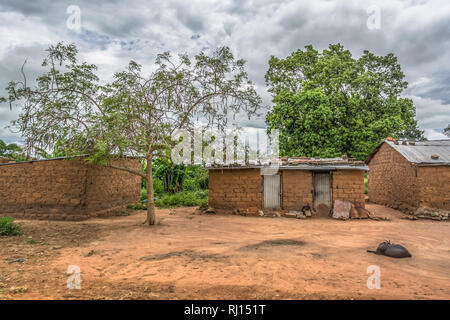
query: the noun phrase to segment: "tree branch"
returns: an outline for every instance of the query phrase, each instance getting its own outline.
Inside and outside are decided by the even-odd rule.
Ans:
[[[140,171],[126,167],[122,167],[109,164],[110,165],[106,165],[106,167],[114,168],[115,169],[128,172],[142,177],[145,178],[146,178],[146,175]]]

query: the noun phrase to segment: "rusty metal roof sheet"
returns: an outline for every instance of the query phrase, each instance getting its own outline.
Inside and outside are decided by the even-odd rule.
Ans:
[[[446,165],[450,165],[450,138],[445,140],[414,141],[407,141],[385,140],[370,154],[366,161],[367,164],[383,143],[387,143],[410,162],[423,166]]]

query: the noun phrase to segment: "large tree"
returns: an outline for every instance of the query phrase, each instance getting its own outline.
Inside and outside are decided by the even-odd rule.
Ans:
[[[48,70],[36,79],[36,86],[30,87],[25,76],[22,81],[10,82],[8,88],[10,104],[19,104],[22,111],[18,119],[12,122],[12,126],[19,129],[26,141],[26,150],[32,152],[37,148],[48,150],[58,146],[58,152],[69,156],[86,155],[90,161],[142,176],[146,182],[148,199],[146,224],[155,224],[155,213],[153,197],[152,162],[155,156],[168,155],[175,142],[172,138],[175,131],[179,129],[191,130],[195,122],[200,121],[206,126],[224,127],[230,115],[244,113],[250,116],[256,113],[261,101],[246,73],[244,60],[235,60],[228,47],[217,48],[210,56],[202,52],[192,60],[186,55],[173,56],[167,52],[157,56],[153,70],[149,75],[144,75],[140,64],[133,61],[122,71],[115,74],[111,83],[101,84],[96,74],[97,67],[92,64],[78,63],[76,59],[77,50],[75,46],[61,43],[48,48],[48,55],[41,65]],[[147,164],[146,172],[117,164],[113,160],[125,155],[142,158]]]
[[[362,160],[384,138],[390,136],[398,138],[423,139],[423,132],[418,128],[415,118],[415,108],[411,100],[399,96],[408,85],[395,55],[377,56],[366,50],[358,60],[341,45],[331,45],[320,53],[311,46],[306,46],[304,50],[295,51],[285,59],[273,57],[269,60],[269,68],[265,76],[266,83],[273,98],[274,106],[265,119],[270,129],[280,129],[280,151],[282,155],[299,156],[312,156],[329,157],[345,155]]]
[[[450,123],[443,131],[443,132],[446,136],[450,137]]]

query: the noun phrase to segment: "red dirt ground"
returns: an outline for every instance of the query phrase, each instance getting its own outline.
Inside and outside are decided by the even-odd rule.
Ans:
[[[449,242],[450,226],[448,222],[423,220],[413,221],[403,219],[400,212],[377,205],[367,205],[374,215],[391,217],[391,221],[356,220],[340,221],[323,218],[300,219],[249,217],[230,215],[201,215],[193,208],[166,209],[157,211],[158,224],[150,227],[141,224],[145,216],[144,211],[133,211],[130,216],[121,216],[77,222],[18,220],[22,225],[25,235],[12,237],[0,237],[0,299],[450,299],[450,255]],[[378,243],[385,240],[403,244],[412,254],[413,258],[397,259],[366,253],[367,249],[376,249]],[[368,290],[366,283],[368,276],[366,268],[375,264],[381,268],[381,289]],[[78,265],[81,270],[81,290],[67,289],[68,265]],[[26,258],[24,263],[10,262],[18,258]]]

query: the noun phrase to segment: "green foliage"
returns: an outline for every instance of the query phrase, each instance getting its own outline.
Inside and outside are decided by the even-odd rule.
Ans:
[[[165,194],[160,198],[155,201],[155,206],[162,208],[174,207],[185,206],[204,206],[208,201],[208,191],[197,191],[193,192],[189,191],[185,191],[173,194]]]
[[[136,204],[132,204],[128,206],[129,209],[136,210],[147,210],[147,206],[146,203],[134,203]]]
[[[153,161],[152,171],[154,182],[154,191],[157,196],[163,193],[168,193],[173,194],[182,191],[194,191],[208,188],[208,171],[199,165],[189,166],[182,164],[173,165],[173,162],[166,157],[159,157]]]
[[[140,197],[141,201],[143,201],[147,199],[147,193],[146,189],[141,189]]]
[[[18,146],[18,145],[14,143],[10,144],[6,144],[3,140],[0,139],[0,156],[2,157],[9,158],[13,159],[17,161],[23,161],[27,160],[27,158],[23,152],[22,148]]]
[[[186,206],[195,206],[206,207],[208,202],[208,190],[200,190],[198,191],[184,191],[173,194],[162,194],[155,202],[155,206],[161,208],[179,207]],[[132,204],[128,206],[129,209],[138,210],[147,210],[147,202],[139,202],[141,203]]]
[[[183,181],[186,174],[186,168],[184,164],[174,164],[171,160],[164,157],[159,157],[153,161],[153,168],[152,166],[153,177],[161,181],[163,185],[163,189],[165,193],[174,193],[182,191]]]
[[[265,76],[266,82],[273,97],[274,107],[267,115],[266,122],[270,129],[279,129],[281,134],[280,139],[280,151],[281,155],[300,156],[334,157],[345,155],[362,160],[383,139],[389,136],[396,138],[423,139],[423,132],[418,128],[415,119],[415,109],[412,100],[400,97],[407,84],[397,58],[392,54],[377,56],[367,51],[358,59],[353,58],[351,53],[338,43],[320,53],[311,46],[306,46],[304,51],[298,50],[285,59],[273,57],[269,60],[269,68]]]
[[[200,187],[198,181],[194,179],[185,179],[183,182],[183,190],[186,191],[195,191],[200,189]]]
[[[154,194],[157,196],[162,194],[163,192],[164,194],[164,187],[163,183],[160,179],[156,178],[153,178],[153,182]]]
[[[60,140],[56,141],[55,145],[52,151],[51,152],[47,152],[47,151],[41,148],[37,147],[35,147],[36,153],[36,155],[40,157],[40,158],[49,159],[53,159],[59,157],[63,157],[67,156],[66,152],[64,150],[64,140]]]
[[[190,184],[191,185],[187,188],[191,188],[191,191],[208,189],[209,177],[208,170],[205,170],[202,166],[198,165],[193,165],[195,166],[190,166],[186,167],[186,171],[185,180],[189,180],[188,184]],[[195,189],[195,186],[197,186],[197,189]],[[184,182],[183,184],[183,189],[184,187]],[[188,189],[185,190],[189,191]]]
[[[19,224],[15,223],[14,224],[14,219],[11,217],[0,217],[0,236],[13,235],[20,235],[22,234],[22,230]]]
[[[364,193],[367,194],[368,194],[368,180],[367,175],[365,172],[364,183],[365,189]]]
[[[34,244],[38,242],[34,239],[35,238],[30,237],[25,240],[24,241],[25,244]]]

